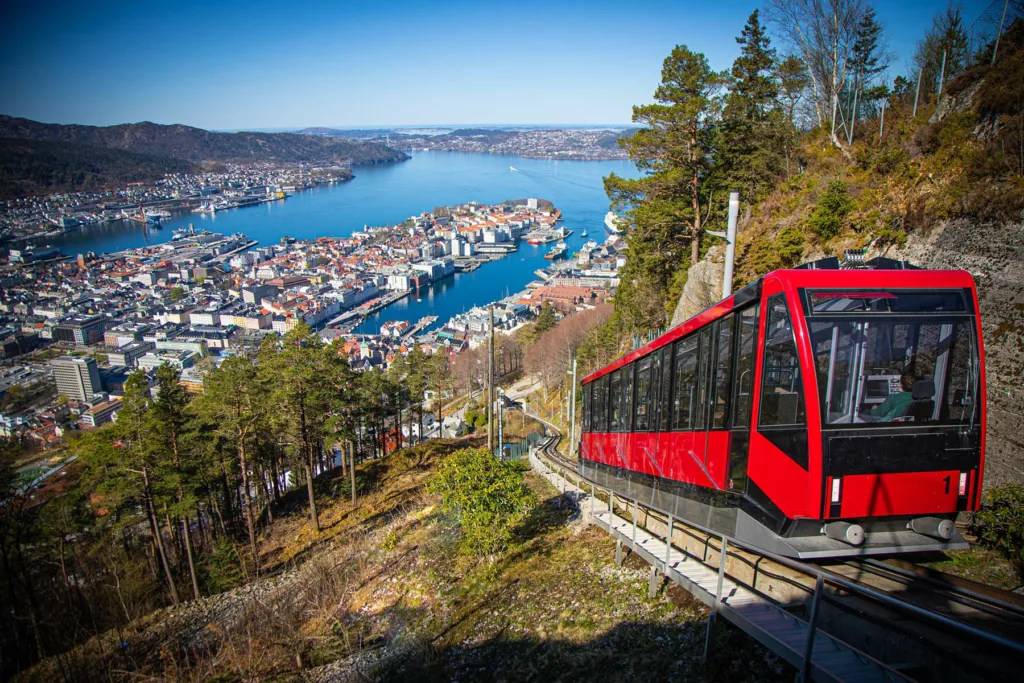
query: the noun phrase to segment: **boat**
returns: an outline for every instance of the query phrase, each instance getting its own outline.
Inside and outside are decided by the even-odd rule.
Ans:
[[[623,218],[618,217],[614,212],[610,211],[606,214],[604,223],[609,232],[616,234],[621,234],[622,230]]]
[[[583,238],[587,238],[588,237],[588,233],[585,227],[581,233],[581,237]]]
[[[544,258],[550,260],[554,260],[565,257],[567,250],[567,244],[563,241],[559,241],[545,256]]]

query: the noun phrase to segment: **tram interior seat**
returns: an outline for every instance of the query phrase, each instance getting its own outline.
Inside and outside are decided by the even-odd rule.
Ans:
[[[907,410],[906,415],[912,418],[916,422],[926,421],[931,420],[934,413],[935,403],[935,383],[933,379],[921,379],[916,380],[912,388],[912,401]]]

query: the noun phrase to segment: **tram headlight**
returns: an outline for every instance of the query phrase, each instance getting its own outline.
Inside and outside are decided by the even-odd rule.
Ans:
[[[958,495],[961,496],[965,496],[967,492],[967,472],[961,472],[959,476]]]

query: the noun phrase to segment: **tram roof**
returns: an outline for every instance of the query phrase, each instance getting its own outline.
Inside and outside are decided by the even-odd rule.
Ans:
[[[582,383],[590,382],[610,373],[651,352],[675,341],[749,303],[760,299],[762,285],[765,280],[774,279],[780,280],[790,288],[823,287],[915,288],[928,289],[975,288],[975,283],[970,273],[963,270],[933,270],[874,268],[839,269],[826,266],[772,271],[726,298],[677,325],[651,341],[639,347],[583,378]]]

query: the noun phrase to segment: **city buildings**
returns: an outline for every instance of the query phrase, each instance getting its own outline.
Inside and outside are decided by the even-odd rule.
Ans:
[[[77,357],[63,356],[50,361],[58,394],[80,402],[88,402],[94,395],[102,392],[102,386],[99,372],[95,359],[90,357]]]

